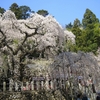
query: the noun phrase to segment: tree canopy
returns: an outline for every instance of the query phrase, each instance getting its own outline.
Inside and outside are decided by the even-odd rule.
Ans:
[[[30,7],[26,6],[18,6],[18,4],[17,3],[13,3],[10,7],[9,9],[15,13],[17,19],[25,19],[29,17],[31,12],[31,11]]]
[[[96,22],[100,22],[99,21],[98,17],[97,19],[96,16],[91,10],[87,9],[86,10],[84,14],[84,16],[82,20],[83,27],[86,28],[88,25],[98,23]]]
[[[71,24],[72,28],[71,26],[70,31],[71,31],[75,34],[76,38],[75,41],[76,39],[76,44],[72,46],[71,45],[71,50],[77,52],[77,51],[92,52],[96,54],[97,51],[99,46],[100,46],[100,25],[99,20],[96,16],[91,10],[87,9],[86,8],[86,12],[85,12],[82,20],[82,24],[78,18],[74,20],[74,22],[72,26]],[[69,29],[68,25],[66,28]]]
[[[0,12],[2,15],[5,11],[5,9],[0,7]]]
[[[81,24],[79,19],[77,17],[74,21],[73,26],[76,27],[80,27]]]
[[[30,13],[35,13],[35,11],[31,10],[32,9],[28,6],[24,5],[20,6],[16,3],[15,3],[11,4],[11,6],[9,8],[9,10],[13,11],[17,19],[26,19],[30,17]],[[46,16],[50,13],[46,10],[41,9],[43,10],[38,10],[37,13],[45,17]],[[5,9],[0,7],[0,12],[2,15],[5,11]]]
[[[9,9],[15,13],[17,19],[26,19],[30,17],[30,13],[34,13],[36,11],[32,11],[31,8],[25,5],[20,6],[19,7],[17,3],[13,3],[10,7]],[[38,10],[37,13],[45,17],[46,16],[49,14],[47,10],[45,10],[41,9],[43,10]]]
[[[100,36],[100,24],[99,20],[96,16],[90,9],[86,9],[85,13],[83,14],[83,18],[81,22],[77,17],[74,21],[72,25],[71,21],[70,23],[66,25],[66,29],[68,29],[68,30],[73,32],[75,34],[76,38],[76,44],[72,46],[71,47],[72,51],[76,51],[77,52],[79,50],[87,52],[92,52],[96,53],[97,50],[100,45],[100,41],[99,43],[100,39],[99,40]],[[31,10],[31,8],[25,5],[19,6],[17,3],[13,3],[9,8],[10,10],[14,12],[17,19],[26,19],[30,17],[30,13],[34,13],[36,11]],[[46,10],[42,9],[43,10],[38,10],[37,13],[45,17],[46,16],[50,13]],[[5,11],[5,9],[1,7],[0,8],[0,12],[2,15]]]
[[[38,10],[37,13],[45,17],[46,16],[49,14],[48,11],[44,10]]]
[[[72,23],[70,21],[70,23],[66,25],[66,27],[69,31],[73,26]]]
[[[21,12],[21,19],[25,19],[29,17],[31,12],[31,11],[30,7],[26,6],[20,6],[19,9]]]

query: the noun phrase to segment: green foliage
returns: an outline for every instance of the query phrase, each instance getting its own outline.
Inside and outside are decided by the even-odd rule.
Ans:
[[[74,21],[73,26],[74,27],[80,27],[81,25],[80,20],[76,18]]]
[[[76,48],[75,46],[76,50],[75,48],[76,51],[80,50],[86,52],[91,52],[96,53],[97,50],[100,45],[100,32],[99,28],[96,27],[98,26],[93,26],[95,25],[91,26],[91,29],[90,27],[86,27],[86,28],[87,29],[81,30],[78,28],[73,28],[72,31],[76,36]]]
[[[94,31],[95,35],[94,33],[94,38],[98,45],[99,48],[100,46],[100,23],[96,23],[94,26]]]
[[[65,40],[64,47],[64,52],[68,51],[71,52],[69,51],[77,52],[77,48],[76,44],[73,44],[71,40],[67,40],[66,42]],[[61,50],[61,49],[60,48],[60,50]]]
[[[18,44],[18,40],[16,39],[14,39],[13,42],[14,44]]]
[[[30,15],[31,11],[30,7],[26,6],[20,6],[19,8],[21,12],[21,19],[27,19]]]
[[[20,6],[16,3],[15,3],[11,4],[11,6],[9,8],[10,11],[11,9],[12,13],[13,11],[17,19],[26,19],[30,17],[30,13],[34,13],[35,12],[31,10],[30,7],[29,7],[25,5]],[[46,16],[49,14],[47,10],[45,10],[41,9],[43,10],[38,10],[37,13],[45,17]],[[5,9],[0,7],[0,13],[2,13],[2,15],[5,11]]]
[[[99,22],[99,19],[95,17],[97,16],[91,11],[92,10],[87,9],[86,8],[86,13],[85,11],[84,17],[82,21],[83,27],[85,28],[90,24],[94,24]]]
[[[66,29],[70,31],[73,26],[71,22],[70,23],[66,25]]]
[[[96,18],[96,16],[93,12],[88,9],[87,8],[82,21],[83,26],[81,25],[79,20],[77,19],[75,19],[73,24],[72,26],[74,27],[70,27],[70,29],[74,34],[76,36],[75,41],[76,39],[75,43],[76,41],[75,45],[71,45],[70,47],[71,49],[69,50],[73,51],[77,52],[77,51],[92,52],[95,54],[96,54],[96,50],[97,52],[99,45],[100,47],[100,24],[98,18]],[[69,28],[70,24],[67,26],[67,30]]]
[[[30,7],[26,6],[18,6],[18,4],[17,3],[13,3],[10,7],[9,9],[15,13],[17,19],[25,19],[29,17],[31,12],[31,11]],[[33,12],[33,11],[32,10],[32,12]]]
[[[68,29],[71,29],[73,26],[71,22],[70,23],[66,25],[67,30]]]
[[[48,11],[44,10],[38,10],[37,13],[45,17],[49,14]]]
[[[17,3],[13,3],[9,8],[12,12],[13,11],[17,19],[21,19],[21,12]]]
[[[2,15],[5,11],[5,9],[0,7],[0,12]]]

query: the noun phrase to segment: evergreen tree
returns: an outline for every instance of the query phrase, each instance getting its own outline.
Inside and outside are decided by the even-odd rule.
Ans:
[[[30,7],[26,6],[20,6],[19,8],[21,12],[21,19],[27,19],[30,15],[31,11]]]
[[[0,12],[2,15],[5,11],[5,9],[0,7]]]
[[[73,24],[72,31],[75,35],[76,36],[75,41],[76,39],[76,44],[74,45],[72,50],[74,50],[76,52],[80,50],[80,51],[89,52],[94,52],[92,53],[96,54],[96,50],[97,52],[99,45],[100,47],[100,25],[99,21],[96,17],[94,13],[88,9],[86,9],[86,11],[84,15],[84,17],[82,21],[83,25],[84,28],[82,30],[80,27],[80,21],[77,19],[75,20]]]
[[[44,10],[38,10],[37,13],[45,17],[49,14],[48,11]]]
[[[77,18],[74,20],[73,27],[80,27],[81,25],[80,20]]]
[[[66,29],[71,30],[71,29],[73,26],[71,22],[70,23],[66,25]]]
[[[18,6],[18,4],[17,3],[13,3],[10,7],[10,10],[14,12],[17,19],[25,19],[29,17],[30,15],[31,10],[30,7],[26,6]],[[32,12],[33,12],[33,11],[32,10]]]
[[[83,18],[82,23],[84,28],[85,28],[89,25],[95,24],[95,23],[99,22],[99,19],[95,17],[97,16],[90,10],[88,9],[87,8]]]
[[[90,29],[90,27],[87,27],[83,30],[78,29],[80,28],[73,28],[72,32],[76,35],[76,44],[75,48],[77,48],[74,50],[78,51],[78,50],[86,52],[94,52],[92,53],[96,54],[96,50],[97,52],[99,45],[100,47],[100,30],[99,26],[100,24],[98,23],[96,23],[93,27],[92,25]]]
[[[12,12],[13,11],[17,19],[21,19],[22,14],[17,3],[13,3],[9,8]]]

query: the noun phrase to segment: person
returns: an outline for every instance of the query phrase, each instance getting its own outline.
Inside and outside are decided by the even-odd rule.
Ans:
[[[90,100],[87,96],[86,94],[83,94],[82,100]]]
[[[96,99],[96,100],[100,100],[100,93],[98,93]]]
[[[83,100],[81,99],[82,95],[80,92],[77,96],[77,100]]]

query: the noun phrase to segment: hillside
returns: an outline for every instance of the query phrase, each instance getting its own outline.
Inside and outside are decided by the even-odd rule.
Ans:
[[[57,83],[58,78],[64,81],[68,81],[73,76],[74,79],[70,82],[74,84],[79,76],[83,76],[82,82],[87,82],[91,77],[92,81],[92,84],[95,84],[96,90],[97,91],[99,91],[99,85],[100,79],[99,81],[100,73],[99,75],[100,67],[98,62],[99,60],[99,56],[97,57],[92,53],[76,52],[78,53],[70,52],[69,51],[69,41],[71,42],[71,46],[75,44],[75,35],[70,31],[63,29],[53,16],[49,15],[45,17],[42,16],[36,13],[32,14],[30,17],[25,20],[17,20],[14,13],[9,10],[8,9],[0,18],[0,67],[1,69],[0,78],[2,81],[2,78],[7,79],[9,78],[14,80],[15,81],[25,82],[30,81],[30,77],[43,75],[45,78],[47,74],[50,75],[51,81],[55,82],[54,78],[55,80],[56,78],[56,84],[58,87]],[[64,87],[66,86],[66,82],[65,82]],[[62,74],[61,75],[61,76],[58,75]]]

